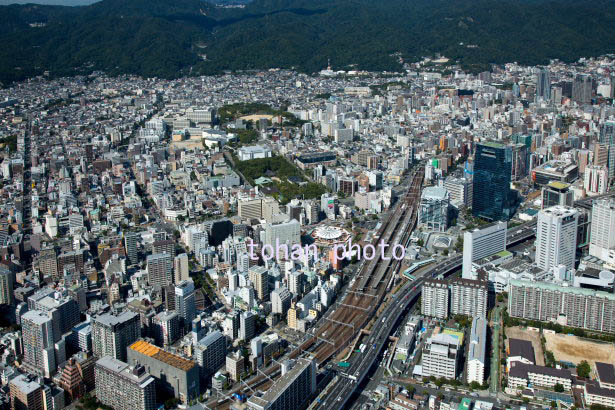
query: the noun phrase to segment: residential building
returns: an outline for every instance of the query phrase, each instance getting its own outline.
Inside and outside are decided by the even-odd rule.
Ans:
[[[461,347],[459,338],[450,334],[442,333],[438,333],[427,339],[424,346],[422,356],[423,376],[429,377],[433,376],[437,378],[455,379],[457,374]]]
[[[481,318],[485,318],[488,310],[488,281],[458,278],[452,281],[450,285],[450,311],[451,315],[465,315],[473,318],[477,317]]]
[[[50,313],[36,310],[30,310],[21,317],[24,358],[24,362],[28,369],[37,374],[47,377],[51,377],[55,372],[57,367],[53,321]]]
[[[508,374],[508,384],[510,388],[523,389],[530,385],[535,388],[553,388],[557,384],[562,385],[565,391],[570,391],[572,386],[572,375],[568,369],[560,369],[549,367],[525,364],[526,363],[516,362],[512,366]]]
[[[174,283],[178,284],[181,282],[189,279],[189,262],[187,253],[182,253],[175,256],[174,261]]]
[[[615,265],[615,199],[601,199],[594,202],[592,209],[592,217],[589,250],[589,254],[598,258],[611,265]]]
[[[195,292],[193,280],[183,280],[175,285],[175,309],[179,316],[182,326],[187,330],[191,325],[192,321],[196,316]]]
[[[151,375],[147,373],[142,365],[130,368],[127,363],[108,356],[104,356],[96,362],[95,368],[96,390],[96,397],[103,404],[111,407],[115,410],[156,410],[156,397],[155,380]]]
[[[248,408],[252,410],[278,410],[301,409],[316,390],[316,363],[314,360],[299,358],[291,368],[281,375],[281,377],[264,393],[252,395],[248,400]]]
[[[139,315],[130,311],[125,311],[119,314],[107,313],[95,317],[92,321],[92,335],[93,351],[94,355],[100,358],[106,356],[110,356],[115,359],[122,360],[126,360],[126,351],[129,345],[135,342],[140,336],[140,324]]]
[[[588,194],[593,195],[601,195],[606,193],[608,189],[608,179],[609,177],[607,168],[603,166],[589,165],[585,168],[584,181],[584,187]]]
[[[41,385],[34,376],[20,374],[9,381],[9,387],[11,403],[11,410],[46,410],[46,404],[43,399],[43,390]]]
[[[485,367],[487,355],[486,349],[487,335],[487,320],[484,318],[475,317],[472,322],[469,343],[467,363],[467,374],[466,379],[468,384],[476,382],[482,385],[485,380]]]
[[[426,280],[422,285],[421,308],[421,314],[441,319],[445,319],[448,317],[449,305],[449,288],[447,282],[439,280]]]
[[[555,206],[539,211],[537,221],[536,260],[536,265],[545,271],[549,271],[551,268],[563,265],[568,269],[573,269],[575,266],[577,233],[579,212],[573,208],[559,206]]]
[[[201,380],[207,380],[226,363],[226,356],[227,352],[226,339],[222,333],[218,331],[213,331],[203,338],[195,345],[194,356],[199,367],[200,368]]]
[[[285,286],[281,286],[271,292],[272,313],[284,314],[290,307],[292,298],[290,291]]]
[[[167,253],[156,253],[158,254],[148,255],[146,259],[147,264],[148,282],[150,285],[161,288],[165,286],[170,285],[173,281],[173,259],[171,255]]]

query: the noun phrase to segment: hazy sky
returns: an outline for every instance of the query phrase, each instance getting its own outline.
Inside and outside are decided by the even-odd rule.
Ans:
[[[17,4],[25,4],[30,3],[52,5],[67,5],[71,6],[80,5],[85,5],[94,3],[99,0],[0,0],[0,5]]]

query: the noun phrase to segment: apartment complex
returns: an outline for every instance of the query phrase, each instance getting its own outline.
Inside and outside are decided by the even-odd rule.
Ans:
[[[437,280],[426,280],[423,284],[421,298],[421,313],[422,315],[434,317],[440,319],[445,319],[448,317],[449,305],[449,289],[447,281]]]
[[[466,379],[468,383],[476,382],[482,385],[485,380],[486,345],[487,335],[487,322],[485,318],[478,318],[478,317],[473,320],[471,329],[468,352],[467,365],[467,374]]]
[[[119,314],[106,313],[97,317],[92,320],[92,342],[94,355],[100,358],[106,356],[110,356],[121,361],[126,359],[126,351],[129,345],[135,342],[140,336],[140,326],[139,315],[130,311],[126,311]]]
[[[459,278],[452,281],[450,285],[450,311],[451,315],[455,315],[459,314],[471,317],[476,317],[485,318],[488,310],[488,282],[486,281]]]
[[[557,321],[568,326],[603,332],[615,332],[615,294],[583,288],[566,287],[544,282],[534,282],[511,279],[509,283],[508,314],[512,317],[542,321]]]
[[[105,356],[98,360],[95,366],[96,396],[99,401],[115,410],[154,410],[156,407],[156,398],[155,381],[153,377],[146,372],[143,366],[131,367],[126,363],[108,356]]]

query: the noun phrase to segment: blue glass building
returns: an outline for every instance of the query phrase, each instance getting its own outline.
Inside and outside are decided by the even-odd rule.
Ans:
[[[512,147],[496,143],[487,142],[478,144],[475,151],[473,187],[473,198],[472,209],[475,216],[491,221],[508,220],[514,212],[513,204],[514,200],[510,189],[512,165]]]

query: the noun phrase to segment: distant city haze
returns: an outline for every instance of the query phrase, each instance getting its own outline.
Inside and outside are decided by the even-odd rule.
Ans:
[[[100,0],[36,0],[32,1],[22,0],[0,0],[0,5],[23,4],[28,4],[53,5],[72,6],[76,6],[89,5],[95,3]]]

